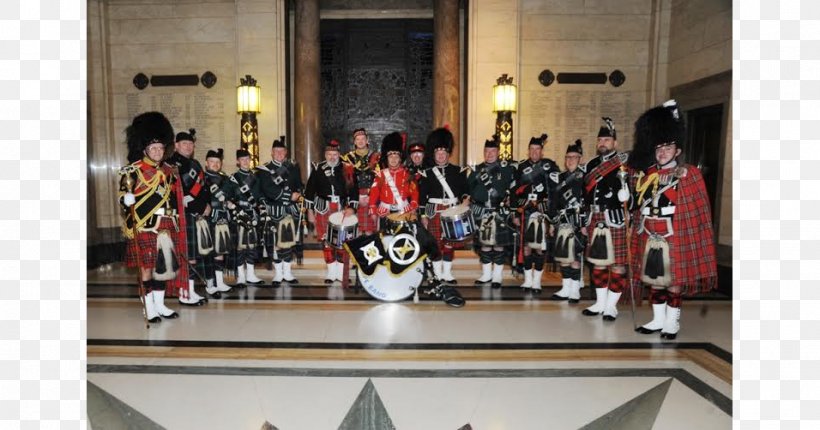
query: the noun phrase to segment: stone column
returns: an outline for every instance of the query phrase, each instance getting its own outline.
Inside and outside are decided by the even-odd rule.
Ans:
[[[295,3],[295,38],[294,55],[295,59],[294,72],[295,83],[294,90],[294,110],[295,126],[293,144],[293,157],[302,167],[302,172],[306,175],[309,171],[309,163],[321,159],[322,140],[320,128],[320,29],[319,0],[300,0]]]
[[[460,136],[460,106],[459,102],[460,96],[459,43],[459,17],[458,0],[434,0],[434,57],[433,80],[433,127],[438,128],[447,125],[454,136],[455,142],[451,157],[452,161],[460,163],[464,160],[459,160]]]

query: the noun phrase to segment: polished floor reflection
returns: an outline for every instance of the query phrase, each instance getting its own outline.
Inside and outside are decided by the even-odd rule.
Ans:
[[[629,304],[621,305],[619,319],[613,322],[582,316],[579,311],[590,304],[587,299],[576,305],[547,300],[559,281],[557,273],[544,273],[545,291],[540,296],[520,291],[508,270],[501,290],[472,286],[478,262],[458,260],[454,272],[468,305],[457,310],[433,298],[421,297],[419,302],[382,303],[356,291],[322,284],[323,271],[317,258],[309,255],[303,267],[294,271],[301,283],[274,288],[235,289],[201,307],[183,307],[168,301],[182,316],[144,328],[131,274],[118,267],[88,272],[88,411],[91,428],[115,427],[186,429],[382,429],[543,429],[728,428],[731,424],[731,301],[712,297],[684,302],[681,333],[675,342],[635,333]],[[652,310],[645,303],[635,308],[638,325],[649,320]],[[271,275],[260,269],[264,280]]]

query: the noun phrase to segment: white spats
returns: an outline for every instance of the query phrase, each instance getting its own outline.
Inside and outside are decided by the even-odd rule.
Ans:
[[[617,318],[618,314],[617,305],[618,301],[622,294],[623,293],[617,292],[609,291],[607,295],[606,304],[603,312],[606,319],[613,319]]]
[[[224,282],[224,272],[216,269],[215,274],[215,284],[217,291],[222,292],[227,292],[231,290],[231,287]]]
[[[532,289],[535,291],[541,291],[542,270],[533,270],[532,279]]]
[[[596,302],[591,306],[585,309],[582,313],[588,316],[597,315],[601,314],[604,310],[607,300],[608,288],[596,288]]]
[[[532,274],[533,270],[531,269],[526,269],[528,270],[524,270],[524,281],[521,285],[520,287],[526,289],[531,288],[532,286],[532,282],[533,278]]]

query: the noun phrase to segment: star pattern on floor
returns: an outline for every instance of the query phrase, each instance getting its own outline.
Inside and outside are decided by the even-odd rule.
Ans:
[[[669,378],[659,384],[630,399],[580,428],[586,430],[648,430],[652,428],[669,391],[674,378]],[[88,415],[92,429],[103,428],[134,428],[159,430],[164,428],[139,411],[93,383],[88,382]],[[340,424],[337,430],[396,430],[395,425],[372,379],[368,378]],[[264,430],[280,430],[266,420],[259,429]],[[457,430],[474,430],[469,422]]]

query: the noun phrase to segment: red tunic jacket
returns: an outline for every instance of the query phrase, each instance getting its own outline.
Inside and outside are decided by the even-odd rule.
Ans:
[[[418,201],[419,195],[417,185],[406,168],[400,166],[395,169],[384,169],[380,170],[374,181],[369,193],[369,204],[372,213],[379,213],[379,208],[380,204],[390,205],[393,206],[398,204],[392,191],[385,177],[385,172],[389,170],[399,194],[405,205],[399,212],[407,212],[412,211],[418,208]],[[398,210],[392,210],[393,213]]]

